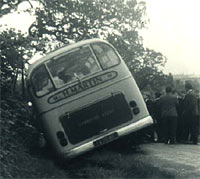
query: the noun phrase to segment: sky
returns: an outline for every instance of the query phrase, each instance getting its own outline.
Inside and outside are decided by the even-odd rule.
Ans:
[[[199,21],[200,13],[200,0],[146,0],[147,10],[147,15],[150,20],[150,24],[147,25],[148,29],[142,31],[142,35],[144,40],[144,45],[147,47],[160,52],[165,56],[166,56],[168,60],[165,67],[164,71],[167,73],[171,72],[173,74],[196,74],[200,75],[200,19]]]
[[[180,74],[196,74],[200,75],[200,19],[199,21],[200,13],[200,0],[145,0],[147,7],[147,16],[151,22],[147,25],[147,29],[142,30],[140,34],[143,36],[144,42],[144,46],[154,50],[161,53],[167,57],[167,62],[164,71],[165,73]],[[14,27],[23,31],[27,32],[27,27],[29,27],[34,20],[34,17],[30,17],[28,13],[21,15],[17,13],[11,16],[6,16],[0,20],[0,24],[8,24],[9,26]],[[20,7],[22,9],[29,7],[28,3]]]

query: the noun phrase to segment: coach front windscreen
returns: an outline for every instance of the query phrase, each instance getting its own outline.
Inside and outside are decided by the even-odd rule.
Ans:
[[[119,57],[113,49],[108,45],[104,43],[95,43],[90,46],[88,45],[76,48],[64,54],[55,57],[47,62],[43,65],[39,66],[36,70],[35,69],[31,78],[34,88],[34,90],[37,96],[42,96],[49,93],[57,88],[59,88],[65,85],[82,79],[89,75],[94,74],[101,71],[116,65],[120,63]]]

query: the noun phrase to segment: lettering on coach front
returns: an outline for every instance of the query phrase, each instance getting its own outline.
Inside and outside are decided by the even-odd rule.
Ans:
[[[79,82],[79,83],[69,87],[59,92],[52,96],[48,99],[48,103],[52,104],[69,97],[79,93],[93,87],[101,84],[109,80],[113,79],[117,76],[117,72],[113,71],[111,72],[105,73],[101,75],[96,76],[87,80]]]

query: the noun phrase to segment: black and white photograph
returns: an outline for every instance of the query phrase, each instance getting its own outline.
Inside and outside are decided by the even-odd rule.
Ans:
[[[5,179],[126,179],[195,179],[200,178],[200,20],[200,2],[196,0],[75,0],[0,0],[0,178]]]

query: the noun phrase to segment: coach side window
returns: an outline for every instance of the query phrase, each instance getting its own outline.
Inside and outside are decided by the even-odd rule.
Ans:
[[[99,43],[97,44],[93,44],[92,47],[100,63],[103,68],[104,69],[114,66],[118,64],[119,64],[119,58],[115,51],[108,45],[103,43]]]

